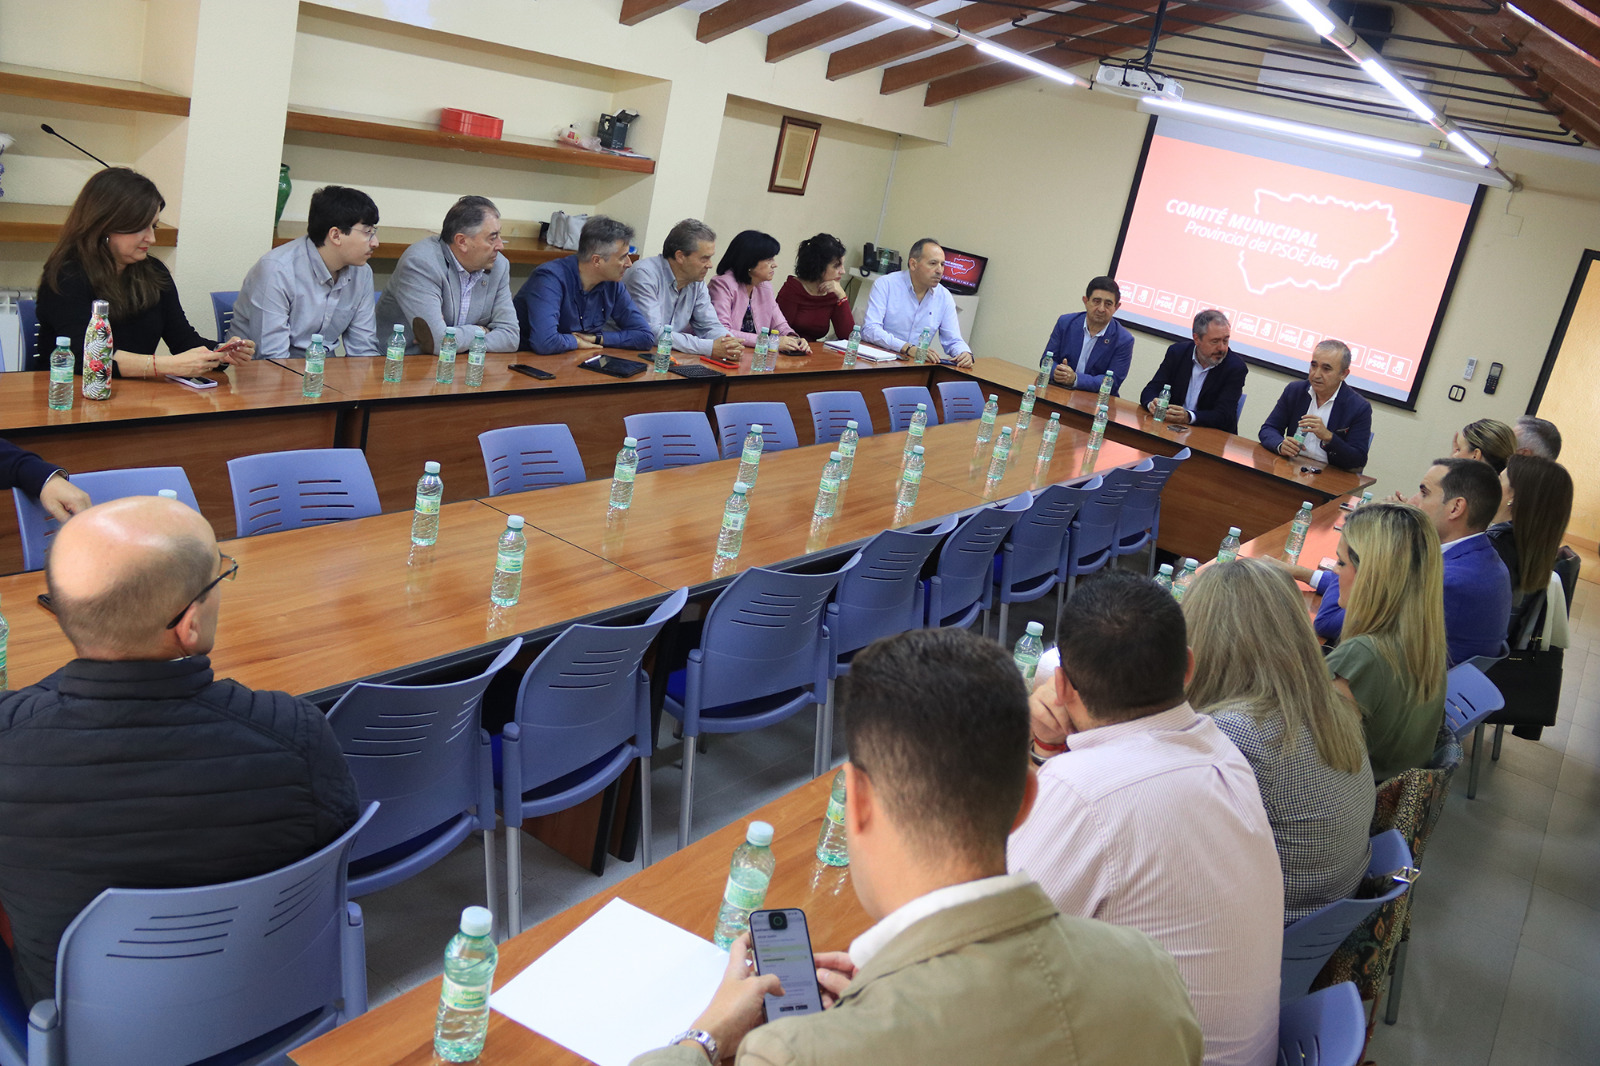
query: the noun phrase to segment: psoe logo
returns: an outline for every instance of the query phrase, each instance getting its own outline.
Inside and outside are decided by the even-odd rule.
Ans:
[[[1284,194],[1261,188],[1254,193],[1254,215],[1231,214],[1224,225],[1248,238],[1237,259],[1246,289],[1258,296],[1284,285],[1327,292],[1338,289],[1353,270],[1376,260],[1397,243],[1401,231],[1392,205],[1375,200],[1362,204],[1332,196],[1317,196],[1301,193]]]

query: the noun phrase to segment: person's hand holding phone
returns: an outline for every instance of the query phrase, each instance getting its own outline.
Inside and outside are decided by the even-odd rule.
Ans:
[[[842,995],[856,975],[856,967],[846,952],[824,952],[814,954],[817,980],[822,993],[824,1008],[830,1008],[836,1005]]]
[[[728,965],[721,983],[708,1006],[690,1027],[710,1033],[719,1047],[730,1059],[745,1035],[764,1022],[765,997],[784,995],[779,978],[775,974],[757,975],[750,963],[751,934],[747,932],[730,945]]]
[[[219,360],[220,365],[242,365],[253,360],[256,346],[254,341],[240,338],[233,338],[223,342],[215,349],[215,353]]]

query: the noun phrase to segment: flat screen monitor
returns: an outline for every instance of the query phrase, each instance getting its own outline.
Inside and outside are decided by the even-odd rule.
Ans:
[[[1374,400],[1412,409],[1482,196],[1475,182],[1167,118],[1152,121],[1111,269],[1123,292],[1119,320],[1174,339],[1189,339],[1194,314],[1213,307],[1229,316],[1232,349],[1254,362],[1303,375],[1314,344],[1327,337],[1342,340],[1352,349],[1351,384]]]
[[[955,295],[976,295],[988,260],[984,257],[944,247],[945,267],[941,284]]]

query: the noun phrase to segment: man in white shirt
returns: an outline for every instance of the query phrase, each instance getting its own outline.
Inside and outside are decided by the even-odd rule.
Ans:
[[[973,366],[973,354],[960,333],[953,296],[939,283],[944,271],[944,250],[932,238],[922,238],[912,245],[905,270],[884,276],[876,281],[869,296],[862,337],[867,343],[908,358],[918,345],[924,329],[937,339],[945,354],[942,360],[963,368]]]
[[[1351,365],[1352,353],[1345,343],[1328,337],[1317,344],[1312,353],[1306,383],[1289,382],[1257,434],[1263,446],[1290,459],[1302,457],[1354,472],[1366,466],[1372,435],[1370,402],[1353,388],[1345,388]],[[1302,439],[1295,440],[1298,431],[1304,431]]]
[[[1009,841],[1008,868],[1032,876],[1064,913],[1092,917],[1145,931],[1175,958],[1202,1028],[1207,1066],[1269,1066],[1276,1061],[1283,908],[1282,875],[1269,823],[1251,765],[1209,717],[1195,713],[1183,696],[1192,667],[1182,610],[1167,592],[1143,576],[1113,570],[1080,586],[1066,605],[1059,625],[1061,666],[1036,689],[1032,703],[1033,751],[1039,770],[1039,795],[1032,812]]]
[[[921,629],[877,642],[855,657],[848,694],[845,824],[849,839],[850,881],[864,910],[877,922],[843,951],[817,954],[817,974],[826,1011],[761,1024],[764,995],[794,994],[775,975],[755,976],[747,970],[748,936],[734,943],[725,979],[707,1009],[672,1045],[636,1058],[634,1066],[706,1066],[728,1055],[742,1064],[926,1066],[931,1063],[1005,1063],[1009,1066],[1160,1066],[1201,1061],[1200,1032],[1172,960],[1143,934],[1061,914],[1028,878],[1005,875],[1005,834],[1025,817],[1035,787],[1024,756],[1028,732],[1027,693],[1006,650],[963,629]],[[773,895],[768,907],[793,905]]]

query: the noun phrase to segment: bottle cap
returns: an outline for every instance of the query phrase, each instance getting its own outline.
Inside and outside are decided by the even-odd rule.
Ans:
[[[748,493],[748,485],[740,480],[733,485],[733,492],[742,495]]]
[[[486,333],[484,328],[480,326],[475,326],[474,329],[476,337],[486,337]]]
[[[1308,501],[1303,501],[1301,506],[1303,510],[1308,510],[1312,509],[1312,503]]]
[[[986,398],[991,402],[997,402],[998,398],[996,394],[991,394]]]
[[[624,437],[624,447],[631,448],[637,448],[637,438],[630,436]]]
[[[859,423],[855,420],[847,420],[846,427],[855,431],[859,429]]]
[[[1037,621],[1029,621],[1026,626],[1026,633],[1033,636],[1042,636],[1043,630],[1042,623]]]
[[[918,403],[916,406],[916,410],[919,412],[927,412],[927,405],[923,403]]]
[[[403,334],[405,328],[403,324],[397,323],[392,327],[392,332],[395,333]]]
[[[1239,527],[1235,527],[1229,526],[1228,535],[1236,538],[1241,535],[1241,531]]]
[[[1183,559],[1183,565],[1185,569],[1192,569],[1198,567],[1198,561],[1190,556]]]
[[[925,452],[925,448],[921,445],[917,445],[913,447],[913,455],[923,455]]]
[[[523,516],[517,515],[509,515],[507,519],[507,525],[509,529],[518,530],[524,528],[524,520]]]
[[[763,821],[754,821],[749,824],[747,832],[747,842],[759,846],[770,846],[774,833],[772,825]]]
[[[762,435],[763,430],[760,424],[752,423],[748,431],[758,436]]]
[[[1041,361],[1053,359],[1053,352],[1047,350],[1042,360]]]
[[[56,343],[58,347],[70,347],[70,341],[68,337],[62,336],[56,338]]]
[[[1051,421],[1059,421],[1060,416],[1059,412],[1052,412],[1049,417]]]
[[[94,315],[109,315],[109,302],[105,300],[93,300],[91,307],[91,313]]]
[[[317,333],[312,335],[311,339],[313,343],[323,343],[324,341],[323,335]]]
[[[443,331],[444,335],[452,337],[456,336],[457,331],[455,326],[446,326]]]
[[[1161,574],[1170,576],[1173,571],[1173,566],[1170,564],[1161,564],[1159,571]]]
[[[492,928],[493,920],[491,911],[485,907],[477,906],[469,906],[463,910],[460,923],[460,930],[464,935],[478,937],[488,935]]]
[[[830,454],[830,461],[838,462],[842,460],[842,454],[838,451],[832,451]]]
[[[434,461],[427,461],[425,464],[425,474],[436,475],[440,473],[441,468],[439,463]]]
[[[1002,437],[1010,435],[1012,432],[1012,427],[1002,427],[1001,432]]]
[[[158,491],[158,496],[164,498],[175,500],[177,499],[177,494],[176,490],[170,489],[162,489]]]

